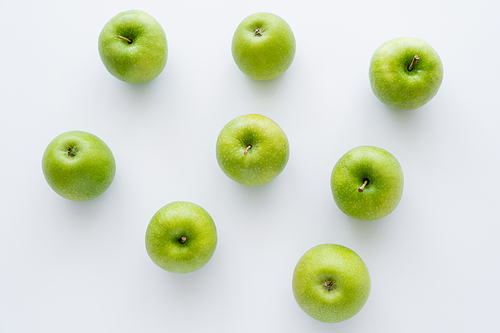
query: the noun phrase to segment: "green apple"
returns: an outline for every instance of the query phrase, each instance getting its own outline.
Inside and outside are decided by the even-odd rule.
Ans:
[[[104,65],[111,74],[120,80],[131,83],[142,83],[155,79],[163,70],[167,61],[167,42],[164,30],[160,24],[150,15],[140,10],[132,10],[119,13],[107,22],[100,33],[98,41],[99,54]]]
[[[403,193],[404,182],[403,171],[397,159],[389,152],[381,148],[370,146],[362,146],[350,150],[338,160],[332,171],[331,178],[331,188],[334,199],[340,210],[350,217],[362,220],[373,220],[381,218],[389,214],[396,208],[400,201]]]
[[[376,50],[371,59],[369,74],[370,81],[373,92],[380,101],[393,108],[401,110],[410,110],[418,108],[426,104],[437,94],[443,79],[443,65],[437,52],[427,43],[417,38],[401,37],[389,41],[383,44]]]
[[[271,80],[281,75],[289,68],[293,61],[295,55],[296,45],[294,35],[289,25],[281,18],[275,14],[267,13],[257,13],[249,16],[242,21],[237,28],[233,36],[232,43],[232,53],[234,61],[242,72],[253,79],[260,80]]]
[[[260,186],[268,183],[277,177],[284,170],[289,158],[289,144],[286,135],[279,125],[270,119],[262,115],[254,114],[248,114],[236,118],[226,124],[219,134],[216,145],[216,155],[219,166],[226,175],[233,180],[241,184],[248,186]]]
[[[177,273],[187,273],[195,271],[206,265],[213,255],[215,251],[217,243],[217,234],[216,227],[213,220],[206,210],[196,204],[189,202],[178,201],[165,205],[155,213],[148,225],[145,238],[146,250],[152,261],[161,268],[170,272]]]
[[[109,148],[103,141],[93,134],[81,131],[70,131],[61,134],[52,140],[47,147],[42,158],[42,169],[46,180],[50,187],[58,194],[67,199],[77,201],[83,201],[92,199],[103,193],[111,184],[114,178],[116,169],[114,156]]]
[[[327,323],[334,323],[344,321],[356,315],[364,306],[369,296],[371,286],[371,282],[368,270],[362,259],[352,250],[344,246],[332,244],[322,244],[314,247],[307,251],[299,260],[293,272],[292,286],[295,299],[297,303],[303,311],[316,320]]]

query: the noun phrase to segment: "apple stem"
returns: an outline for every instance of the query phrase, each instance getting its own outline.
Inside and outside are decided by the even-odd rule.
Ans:
[[[253,147],[250,145],[245,149],[244,154],[245,155],[247,155],[248,151]]]
[[[128,44],[132,44],[132,40],[128,38],[121,36],[117,36],[117,38],[122,39],[126,41],[127,41]]]
[[[262,29],[258,28],[254,30],[254,35],[257,36],[261,36],[261,30]]]
[[[415,55],[411,63],[408,67],[408,71],[412,71],[413,68],[417,60],[418,60],[421,58],[417,55]]]
[[[336,288],[334,286],[333,283],[334,282],[329,281],[325,281],[324,283],[324,287],[329,291]]]
[[[363,184],[362,184],[360,188],[358,188],[358,192],[363,192],[363,191],[365,187],[368,183],[368,180],[365,180]]]
[[[74,157],[75,155],[75,154],[74,150],[70,147],[68,147],[67,152],[68,156]]]
[[[183,236],[179,239],[179,241],[182,245],[183,244],[186,242],[187,238]]]

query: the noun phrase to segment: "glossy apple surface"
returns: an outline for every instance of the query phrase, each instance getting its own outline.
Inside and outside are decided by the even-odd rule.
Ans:
[[[217,243],[217,232],[215,224],[208,212],[198,205],[190,202],[177,201],[164,206],[154,214],[147,228],[145,240],[146,248],[148,254],[153,262],[164,270],[175,273],[188,273],[198,270],[208,263],[215,251]]]
[[[242,21],[237,28],[233,36],[232,43],[232,52],[233,58],[239,69],[248,76],[256,80],[271,80],[283,74],[291,65],[295,56],[296,44],[294,35],[289,25],[280,17],[274,14],[268,13],[257,13],[249,16]]]
[[[338,160],[332,171],[331,178],[331,188],[334,199],[340,210],[350,217],[362,220],[373,220],[381,218],[389,214],[396,208],[400,201],[403,193],[404,181],[403,171],[399,162],[392,154],[381,148],[370,146],[362,146],[350,150]]]
[[[256,114],[248,114],[236,118],[226,124],[219,134],[216,145],[216,158],[221,169],[228,177],[241,184],[248,186],[260,186],[268,183],[274,179],[284,170],[289,158],[289,143],[286,135],[279,125],[270,119],[264,116]]]
[[[142,83],[155,79],[163,70],[167,61],[167,42],[165,33],[162,27],[151,15],[139,10],[129,10],[118,14],[105,24],[99,36],[98,43],[99,54],[104,65],[111,74],[120,80],[131,83]]]
[[[102,194],[111,184],[114,178],[116,169],[114,157],[110,149],[103,141],[93,134],[81,131],[70,131],[61,134],[52,140],[47,147],[42,158],[42,168],[45,179],[51,188],[58,194],[67,199],[75,201],[83,201],[92,199]]]
[[[368,270],[364,262],[355,252],[344,246],[332,244],[324,244],[313,247],[300,258],[294,270],[292,283],[293,293],[297,303],[303,311],[316,320],[327,323],[335,323],[347,320],[357,314],[364,306],[369,296],[371,286],[371,282]]]
[[[376,50],[371,59],[369,74],[370,81],[373,92],[378,99],[390,107],[401,110],[410,110],[418,108],[426,104],[437,94],[443,79],[443,65],[437,52],[427,43],[417,38],[401,37],[389,41],[383,44]]]

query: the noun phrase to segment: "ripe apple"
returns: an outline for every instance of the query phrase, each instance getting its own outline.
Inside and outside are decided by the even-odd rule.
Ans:
[[[42,169],[46,180],[50,187],[58,194],[67,199],[77,201],[83,201],[92,199],[103,193],[111,184],[114,178],[116,169],[114,156],[108,146],[100,139],[94,135],[86,132],[78,131],[70,131],[61,134],[52,140],[47,147],[42,158]]]
[[[256,114],[248,114],[236,118],[229,122],[221,131],[218,137],[216,145],[216,155],[218,163],[223,172],[230,178],[239,183],[248,186],[260,186],[268,183],[277,177],[284,170],[289,158],[289,145],[288,140],[284,132],[279,125],[270,119],[264,116]]]
[[[101,32],[98,41],[99,54],[104,65],[111,74],[120,80],[131,83],[142,83],[155,79],[163,70],[167,61],[167,42],[164,30],[160,24],[150,15],[140,10],[129,10],[118,14],[105,24]]]
[[[371,59],[369,74],[371,86],[374,93],[380,101],[393,108],[401,110],[410,110],[418,108],[430,101],[437,94],[443,79],[443,68],[441,60],[437,52],[427,43],[417,38],[405,37],[401,37],[389,41],[383,44],[376,50]]]
[[[290,26],[281,18],[275,14],[267,13],[257,13],[249,16],[242,21],[237,28],[233,36],[232,43],[232,53],[234,60],[241,71],[248,76],[257,80],[271,80],[281,75],[289,68],[293,61],[296,47],[295,38]]]
[[[148,254],[153,262],[164,270],[175,273],[187,273],[195,271],[206,265],[213,255],[215,251],[217,243],[217,234],[216,227],[213,220],[206,210],[196,204],[189,202],[178,201],[165,205],[155,213],[148,225],[145,239],[146,249]]]
[[[381,148],[370,146],[362,146],[350,150],[340,158],[332,170],[331,179],[331,188],[334,199],[340,210],[350,217],[362,220],[373,220],[381,218],[389,214],[396,208],[400,201],[403,193],[404,182],[403,171],[397,159],[389,152]]]
[[[322,244],[314,247],[307,251],[299,260],[294,270],[292,283],[293,293],[297,303],[303,311],[316,320],[327,323],[334,323],[344,321],[357,314],[365,304],[369,296],[371,286],[371,282],[368,270],[364,262],[355,252],[344,246],[332,244]]]

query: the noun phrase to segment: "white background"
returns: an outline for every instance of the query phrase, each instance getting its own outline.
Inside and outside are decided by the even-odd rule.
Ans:
[[[341,1],[151,1],[65,1],[2,1],[0,5],[1,50],[0,103],[0,332],[456,332],[497,332],[500,289],[499,150],[500,1],[494,0],[458,1],[419,0]],[[360,314],[340,324],[322,324],[304,314],[293,298],[290,279],[297,260],[307,249],[322,243],[337,243],[351,248],[361,256],[370,270],[373,290]],[[353,147],[369,144],[387,149],[399,159],[405,174],[405,191],[398,208],[386,218],[364,223],[347,217],[335,206],[330,189],[330,173],[338,158]],[[386,41],[401,36],[419,37],[433,46],[441,56],[445,74],[441,89],[433,100],[418,110],[403,112],[389,109],[372,94],[368,78],[369,61],[376,48]],[[276,121],[289,137],[291,156],[285,171],[269,185],[249,189],[228,179],[219,168],[214,154],[218,133],[229,120],[247,113],[261,113]],[[220,242],[211,261],[198,272],[181,275],[165,272],[152,263],[145,250],[144,233],[151,217],[162,205],[179,200],[193,201],[206,209],[214,217]],[[47,144],[57,135],[68,130],[84,130],[101,137],[112,149],[118,166],[115,181],[102,196],[87,202],[71,202],[56,195],[45,182],[40,160]],[[165,71],[153,82],[132,86],[109,75],[99,59],[96,40],[104,24],[117,13],[131,9],[143,9],[158,20],[168,35],[169,55]],[[297,54],[291,68],[277,80],[261,83],[245,77],[235,65],[229,50],[233,33],[242,18],[261,10],[281,15],[292,26],[297,42]]]

